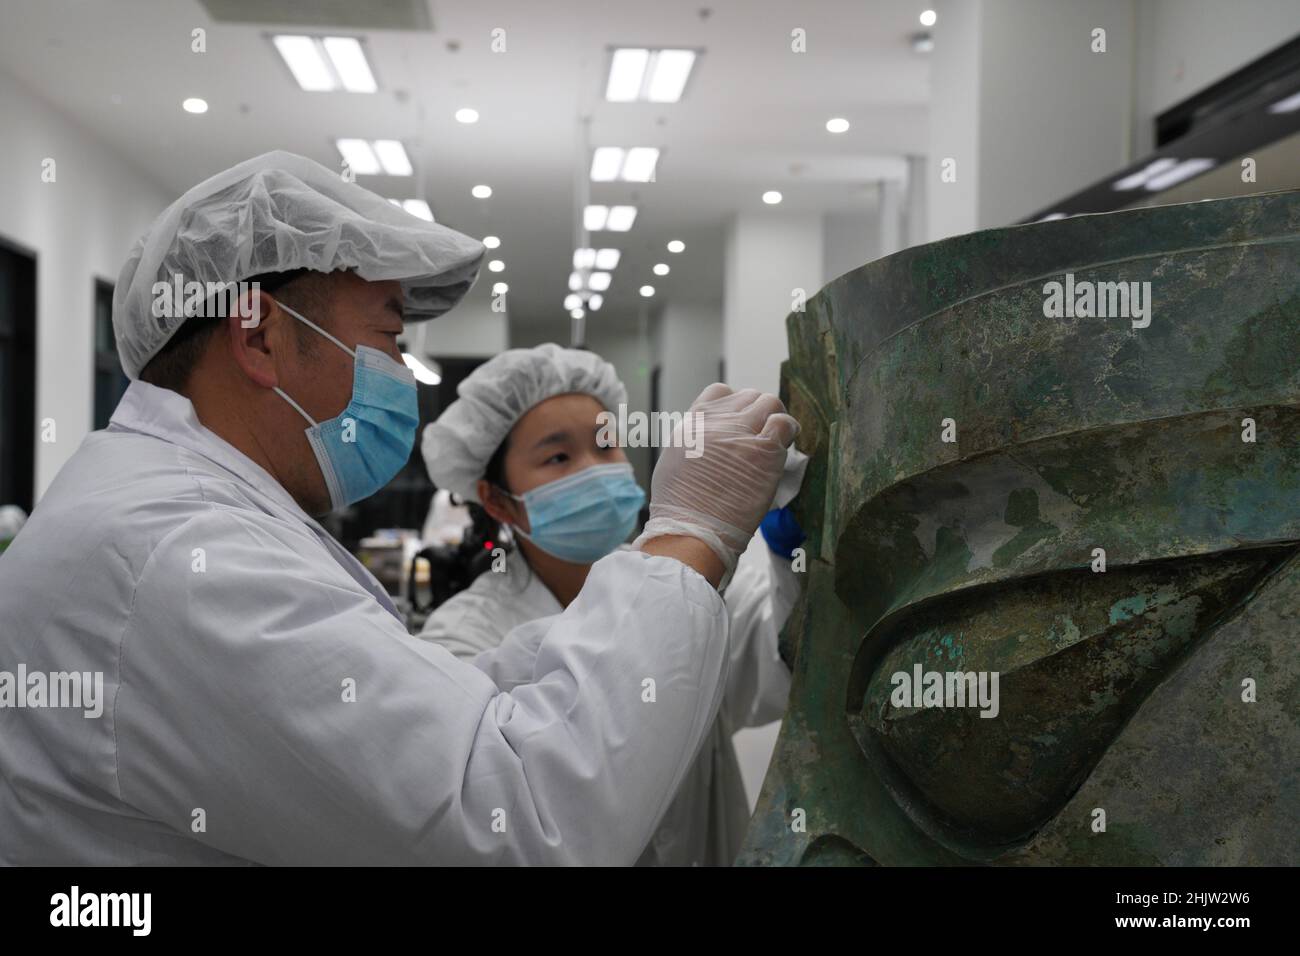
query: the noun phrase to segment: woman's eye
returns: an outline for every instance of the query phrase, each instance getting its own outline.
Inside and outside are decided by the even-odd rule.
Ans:
[[[549,458],[543,463],[544,465],[555,464],[559,464],[567,461],[568,457],[567,453],[557,453]]]

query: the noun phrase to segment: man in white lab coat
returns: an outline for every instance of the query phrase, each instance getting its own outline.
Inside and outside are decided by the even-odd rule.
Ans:
[[[728,620],[716,587],[730,572],[771,499],[797,427],[773,397],[711,385],[694,406],[704,419],[704,456],[664,455],[657,470],[645,545],[597,561],[576,601],[541,629],[522,628],[471,664],[410,636],[378,583],[310,517],[372,494],[399,469],[415,439],[414,386],[395,346],[403,322],[431,318],[452,307],[472,284],[483,250],[476,241],[413,217],[301,156],[273,153],[248,161],[197,186],[166,210],[129,256],[115,292],[114,323],[125,370],[132,381],[107,430],[92,434],[64,467],[0,562],[0,861],[11,864],[320,863],[630,863],[638,857],[715,717],[726,676]],[[212,319],[199,316],[209,299],[168,290],[255,276],[280,286],[236,290],[237,306]],[[657,681],[657,703],[641,701],[645,677]]]

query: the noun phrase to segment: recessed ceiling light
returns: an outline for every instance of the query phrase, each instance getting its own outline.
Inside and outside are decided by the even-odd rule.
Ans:
[[[621,254],[620,250],[611,248],[602,248],[596,251],[594,259],[594,266],[598,269],[608,271],[612,270],[617,267],[620,260]]]
[[[579,248],[574,251],[573,262],[574,269],[589,269],[594,265],[596,257],[596,250],[589,248]]]
[[[640,295],[647,298],[652,297],[655,293],[654,287],[649,285],[643,285],[639,291]]]
[[[455,112],[455,119],[462,124],[472,124],[477,122],[479,118],[479,114],[477,110],[470,108],[461,108]]]
[[[609,211],[608,207],[603,205],[587,205],[584,210],[584,226],[587,231],[600,231],[605,229]]]
[[[474,198],[485,199],[491,197],[492,193],[491,186],[481,184],[473,186],[471,193]]]
[[[614,102],[630,102],[638,100],[654,102],[679,102],[697,55],[693,50],[673,49],[650,50],[643,48],[620,48],[613,51],[606,91],[606,100]]]
[[[1175,167],[1179,161],[1170,157],[1161,157],[1150,163],[1142,169],[1120,179],[1112,184],[1112,188],[1117,191],[1127,191],[1139,188],[1155,177]]]
[[[633,147],[628,150],[621,171],[622,180],[630,182],[649,182],[654,179],[656,166],[660,150],[653,147]]]
[[[599,294],[592,294],[587,301],[587,307],[593,311],[598,311],[603,304],[603,296]]]
[[[489,262],[488,265],[489,270],[493,272],[502,272],[505,268],[505,264],[502,260],[494,259]]]
[[[608,290],[612,278],[608,272],[592,272],[588,279],[588,286],[592,291],[603,292]]]
[[[492,235],[483,237],[482,241],[484,246],[489,249],[495,249],[499,247],[501,243],[499,237]]]
[[[590,172],[590,179],[595,182],[607,182],[616,180],[623,165],[625,150],[620,147],[599,147],[594,150]]]
[[[671,253],[680,253],[684,251],[685,245],[683,241],[674,239],[669,241],[667,244],[667,250]]]
[[[377,84],[359,40],[353,37],[325,37],[322,42],[325,51],[344,90],[357,93],[373,93],[377,91]]]
[[[414,172],[402,143],[396,140],[376,140],[373,144],[374,151],[385,173],[392,176],[410,176]]]
[[[184,110],[190,113],[197,114],[205,113],[208,109],[208,105],[206,101],[200,98],[194,97],[185,99],[181,104]]]
[[[564,308],[571,311],[571,310],[582,307],[582,298],[575,293],[565,297],[564,302]]]
[[[431,210],[426,201],[415,199],[409,199],[402,202],[402,207],[409,213],[427,221],[433,222],[434,218]]]
[[[762,194],[762,201],[767,204],[777,204],[781,202],[783,197],[779,191],[773,190],[769,190]]]
[[[659,263],[654,265],[653,270],[654,274],[661,276],[669,274],[670,268],[666,263]]]
[[[568,282],[568,286],[570,290],[575,292],[579,290],[583,287],[583,278],[581,272],[575,271],[570,274]]]
[[[570,311],[570,316],[575,319],[581,319],[585,317],[585,311],[581,308],[575,308]]]
[[[381,171],[381,165],[371,146],[365,139],[337,139],[336,145],[343,160],[354,174],[361,175],[378,175]]]
[[[1270,105],[1267,111],[1274,114],[1293,112],[1300,109],[1300,91]]]
[[[624,205],[610,207],[606,228],[611,231],[627,231],[631,229],[637,213],[636,207]]]
[[[827,131],[837,134],[845,132],[850,128],[849,120],[842,118],[832,118],[826,122],[826,127]]]
[[[509,288],[508,283],[504,282],[495,282],[492,289],[493,294],[502,294],[507,293]]]
[[[933,10],[924,10],[919,17],[920,23],[924,26],[929,27],[934,25],[937,20],[937,13]]]
[[[302,90],[311,92],[330,91],[342,89],[348,92],[373,93],[377,91],[377,85],[360,40],[354,37],[328,37],[322,38],[299,35],[275,35],[271,40]]]

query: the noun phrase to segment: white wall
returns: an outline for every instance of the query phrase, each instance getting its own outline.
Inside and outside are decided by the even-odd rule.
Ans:
[[[509,333],[508,312],[492,312],[490,301],[479,296],[477,286],[469,300],[463,301],[445,315],[420,324],[416,349],[431,357],[450,357],[489,358],[508,348]],[[486,272],[478,280],[479,284],[492,282]]]
[[[774,393],[778,392],[780,363],[788,356],[785,319],[792,310],[794,288],[802,288],[809,298],[824,285],[823,226],[821,215],[789,215],[774,213],[743,213],[733,220],[727,233],[723,315],[723,350],[727,383],[736,388],[755,388]]]
[[[720,305],[703,305],[669,302],[657,320],[654,338],[654,360],[660,369],[659,410],[683,412],[705,387],[718,380],[719,366],[722,355],[722,314]]]
[[[927,193],[928,239],[938,240],[977,229],[977,207],[981,120],[979,108],[980,42],[985,0],[935,0],[933,7],[938,17],[934,28],[935,48],[931,55],[931,90]],[[941,179],[942,164],[947,159],[955,162],[955,180],[946,182]]]
[[[0,154],[0,236],[37,256],[37,433],[35,489],[38,499],[90,430],[93,422],[93,290],[96,277],[114,282],[132,243],[174,197],[67,119],[37,95],[0,70],[0,129],[4,133]],[[39,442],[41,420],[54,419],[56,441]],[[56,182],[42,183],[42,163],[47,157],[55,160]]]
[[[880,224],[878,216],[854,216],[827,214],[823,224],[823,275],[825,284],[858,267],[881,257],[880,242]]]

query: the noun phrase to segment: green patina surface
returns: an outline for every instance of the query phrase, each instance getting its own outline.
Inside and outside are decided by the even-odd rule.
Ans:
[[[1300,863],[1300,556],[1300,196],[1284,193],[1072,219],[974,234],[904,251],[835,280],[787,320],[791,356],[783,371],[783,398],[804,427],[798,443],[812,457],[795,512],[809,536],[804,593],[780,641],[794,674],[790,705],[740,862],[751,864]],[[1078,282],[1151,282],[1152,322],[1138,329],[1127,318],[1045,317],[1044,284],[1070,272]],[[893,676],[921,670],[998,673],[998,715],[981,718],[979,708],[895,706]],[[942,441],[944,419],[955,424],[956,442]],[[1255,441],[1242,441],[1246,418],[1254,421]]]

